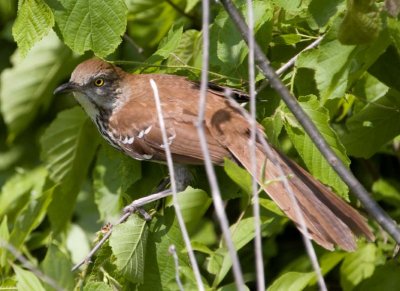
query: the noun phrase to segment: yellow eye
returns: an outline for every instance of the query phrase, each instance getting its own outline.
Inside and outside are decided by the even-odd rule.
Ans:
[[[100,78],[99,78],[95,80],[94,81],[94,85],[98,87],[102,87],[104,84],[104,79]]]

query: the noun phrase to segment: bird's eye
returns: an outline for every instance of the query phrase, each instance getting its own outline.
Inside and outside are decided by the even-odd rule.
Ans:
[[[103,86],[105,82],[104,83],[104,79],[100,78],[94,80],[94,85],[98,87],[102,87]]]

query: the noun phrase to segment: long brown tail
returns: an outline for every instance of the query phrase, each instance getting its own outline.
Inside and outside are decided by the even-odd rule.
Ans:
[[[331,250],[337,245],[344,250],[348,251],[352,251],[356,249],[356,245],[355,236],[365,235],[369,240],[374,240],[374,236],[366,223],[366,219],[362,216],[354,209],[314,178],[302,168],[279,152],[274,150],[275,159],[281,166],[287,178],[292,189],[304,218],[305,224],[312,239],[325,248]],[[278,167],[269,160],[263,151],[260,146],[256,151],[258,172],[256,176],[259,184],[269,195],[289,218],[293,220],[301,231],[299,220],[292,202],[292,200],[284,187]],[[233,143],[228,147],[230,151],[242,164],[251,173],[251,166],[248,148],[242,146],[244,143]]]

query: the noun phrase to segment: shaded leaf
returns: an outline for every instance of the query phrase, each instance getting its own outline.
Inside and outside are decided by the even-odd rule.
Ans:
[[[48,107],[53,95],[53,91],[57,83],[68,75],[70,70],[77,64],[77,59],[73,57],[72,52],[61,43],[53,32],[35,45],[26,57],[22,59],[18,52],[13,55],[13,67],[3,71],[1,75],[0,100],[1,100],[1,111],[12,138],[20,133],[28,127],[40,112]]]
[[[346,123],[346,127],[347,131],[342,135],[342,140],[348,153],[353,156],[368,158],[378,151],[383,145],[395,137],[400,134],[400,95],[397,91],[391,90],[383,97],[367,105],[360,111],[348,119]]]
[[[376,267],[374,272],[371,277],[361,282],[354,290],[361,291],[389,290],[397,290],[400,285],[400,276],[398,276],[400,271],[400,267],[397,262],[392,260],[393,261],[388,261],[385,265]]]
[[[347,45],[368,43],[376,40],[381,29],[381,20],[378,6],[376,5],[376,1],[372,0],[360,0],[356,1],[347,1],[348,5],[347,11],[339,30],[338,37],[339,41]]]
[[[71,262],[67,255],[62,252],[58,247],[52,244],[48,249],[45,257],[41,265],[44,274],[45,274],[51,278],[55,278],[58,285],[66,290],[72,290],[74,286],[74,277],[72,272],[71,274]]]
[[[52,198],[54,188],[51,188],[47,190],[40,189],[40,192],[36,193],[36,195],[32,195],[32,198],[30,199],[30,203],[25,206],[19,213],[11,232],[10,238],[10,242],[15,248],[19,249],[26,239],[30,236],[32,231],[41,223],[47,213],[47,210]]]
[[[97,159],[93,174],[93,186],[95,193],[95,199],[100,215],[100,219],[103,221],[108,221],[120,214],[121,209],[123,206],[123,196],[128,188],[141,177],[141,171],[140,162],[137,161],[112,148],[108,145],[104,144],[101,148],[97,156]]]
[[[57,231],[66,225],[72,213],[76,198],[83,180],[85,179],[88,168],[92,160],[98,145],[98,139],[91,122],[81,108],[76,107],[71,109],[61,112],[53,122],[46,130],[41,139],[42,151],[41,155],[49,172],[50,177],[54,182],[59,183],[59,192],[55,196],[49,210],[50,219]]]

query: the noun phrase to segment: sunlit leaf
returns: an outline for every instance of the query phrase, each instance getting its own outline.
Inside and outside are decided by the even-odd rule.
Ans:
[[[81,54],[88,50],[92,50],[97,56],[102,57],[106,56],[113,52],[118,46],[122,40],[121,37],[125,31],[127,22],[127,10],[124,0],[118,0],[113,1],[99,0],[61,0],[60,2],[64,8],[55,11],[56,21],[65,42],[73,51]]]
[[[340,269],[341,275],[341,285],[344,290],[352,290],[356,286],[363,280],[371,276],[375,269],[377,262],[377,247],[373,244],[368,244],[358,249],[356,252],[355,252],[346,256]]]
[[[252,192],[252,180],[251,176],[246,170],[242,168],[232,161],[228,159],[225,159],[224,164],[224,168],[229,177],[237,184],[238,184],[243,191],[247,194],[250,195]]]
[[[313,278],[315,276],[314,272],[303,273],[297,272],[287,272],[281,276],[276,280],[273,283],[267,290],[272,291],[289,290],[287,291],[303,290],[309,283]]]
[[[36,275],[30,271],[25,270],[20,267],[16,265],[12,265],[16,275],[17,285],[18,290],[23,291],[29,291],[33,290],[38,291],[45,291],[44,287],[43,286]]]
[[[25,56],[35,43],[41,40],[46,35],[47,35],[54,24],[54,17],[52,11],[45,2],[44,0],[23,0],[18,11],[18,15],[13,27],[13,35],[20,49],[20,53]]]
[[[129,281],[136,283],[143,283],[145,266],[146,247],[148,234],[148,226],[145,220],[133,214],[125,223],[115,226],[112,234],[109,243],[116,258],[116,264],[118,268]]]

